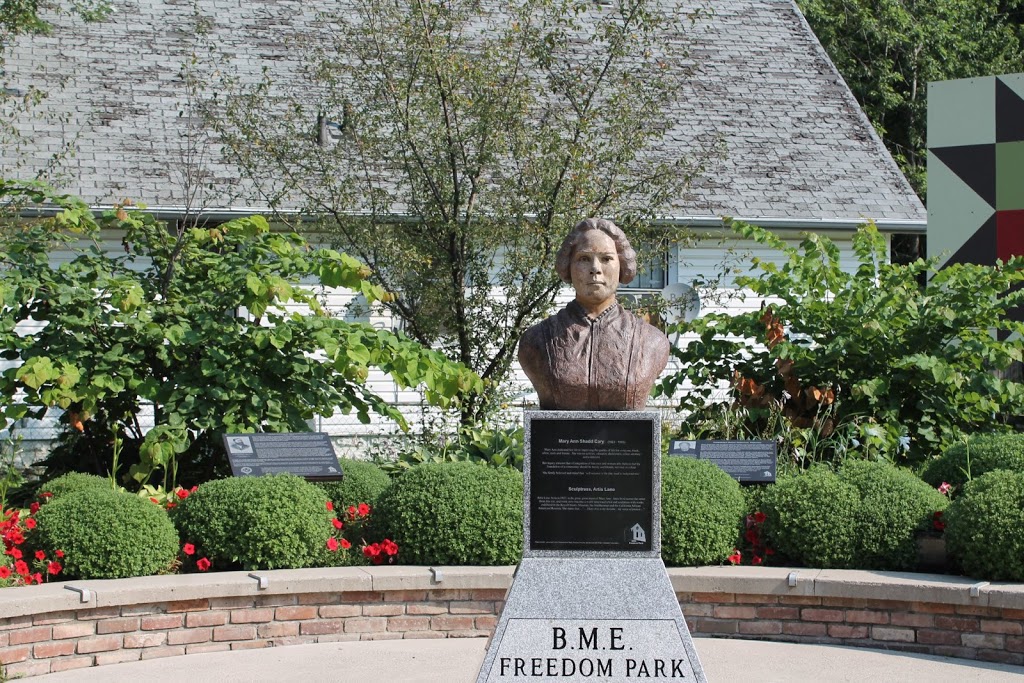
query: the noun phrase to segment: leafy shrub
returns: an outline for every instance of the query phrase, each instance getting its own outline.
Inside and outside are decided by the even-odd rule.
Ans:
[[[946,482],[959,489],[972,477],[976,477],[996,469],[1006,469],[1024,473],[1024,434],[975,433],[969,436],[966,442],[962,441],[948,448],[937,458],[928,462],[921,475],[922,479],[936,487]]]
[[[824,568],[848,568],[856,566],[857,532],[856,520],[860,507],[860,496],[855,486],[842,480],[826,466],[816,466],[801,474],[780,478],[775,485],[766,490],[762,501],[768,518],[764,531],[770,545],[786,556],[805,565]]]
[[[164,509],[136,495],[108,489],[95,488],[65,493],[43,505],[35,515],[37,525],[35,542],[48,554],[62,549],[64,553],[63,563],[67,577],[87,579],[116,578],[152,575],[170,570],[178,552],[179,540],[173,524]]]
[[[662,459],[662,556],[669,566],[687,566],[719,563],[725,560],[736,545],[738,524],[744,512],[744,497],[738,482],[714,464],[685,457],[667,457]]]
[[[239,477],[212,481],[201,485],[178,506],[174,518],[183,539],[195,545],[197,556],[205,556],[219,569],[238,567],[246,569],[300,568],[324,563],[324,547],[332,531],[331,519],[335,516],[327,508],[327,494],[321,489],[294,475],[281,474],[258,477]]]
[[[522,548],[523,479],[520,471],[510,468],[492,468],[468,462],[419,464],[400,475],[378,500],[375,525],[380,534],[396,541],[401,549],[403,561],[410,564],[490,565],[515,563],[519,560]]]
[[[993,470],[968,482],[960,495],[954,500],[945,514],[946,526],[945,530],[948,553],[972,577],[988,580],[1024,581],[1024,534],[1020,533],[1024,525],[1024,471]]]
[[[368,461],[349,459],[338,459],[345,477],[339,481],[316,482],[317,486],[324,490],[337,509],[343,510],[349,506],[361,503],[366,503],[374,507],[378,498],[391,484],[391,478],[376,464]]]
[[[856,567],[861,569],[908,570],[915,568],[917,561],[916,531],[932,527],[935,512],[946,510],[948,499],[909,471],[884,461],[865,461],[849,460],[839,470],[839,479],[853,485],[860,494],[859,512],[854,521],[857,533]]]
[[[71,493],[75,493],[80,491],[113,490],[110,480],[96,475],[74,472],[69,472],[37,486],[37,495],[48,493],[52,494],[52,499],[57,499]]]

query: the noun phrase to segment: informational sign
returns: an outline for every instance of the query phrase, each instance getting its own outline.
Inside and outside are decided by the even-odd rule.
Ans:
[[[670,442],[669,455],[689,457],[714,463],[741,483],[770,483],[775,481],[777,456],[776,442],[767,440],[674,440]]]
[[[654,457],[652,451],[652,421],[648,419],[589,419],[536,419],[531,422],[529,470],[529,529],[527,550],[628,551],[651,551],[654,525],[653,510]]]
[[[344,477],[328,435],[324,433],[254,433],[250,434],[224,434],[223,441],[234,476],[260,476],[265,474],[288,473],[303,477],[308,480],[338,480]]]

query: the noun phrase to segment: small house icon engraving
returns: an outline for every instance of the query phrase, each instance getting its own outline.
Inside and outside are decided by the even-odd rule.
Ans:
[[[646,533],[639,523],[637,523],[631,527],[632,538],[631,543],[646,543]]]

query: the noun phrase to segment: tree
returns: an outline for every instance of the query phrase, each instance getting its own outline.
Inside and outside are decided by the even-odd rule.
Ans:
[[[222,459],[217,439],[225,432],[306,431],[313,416],[353,411],[366,423],[372,411],[405,424],[400,413],[364,385],[370,368],[381,368],[403,386],[424,386],[428,400],[448,407],[460,392],[473,392],[481,381],[470,371],[402,336],[329,316],[318,302],[316,287],[347,287],[373,301],[388,295],[365,279],[369,271],[352,257],[327,249],[313,249],[298,235],[270,231],[266,220],[258,216],[176,233],[147,214],[120,205],[97,219],[82,201],[58,194],[41,184],[0,181],[0,200],[17,199],[61,208],[54,218],[8,224],[0,236],[0,358],[16,362],[0,373],[0,429],[23,417],[40,418],[52,408],[64,409],[60,419],[67,435],[102,454],[116,476],[120,449],[133,456],[120,461],[140,484],[159,471],[170,489],[179,459]],[[108,255],[95,240],[101,227],[122,232],[124,255]],[[73,259],[55,266],[51,263],[53,249],[71,250]],[[144,427],[148,412],[155,426]]]
[[[406,333],[474,369],[485,381],[485,390],[463,402],[464,423],[483,418],[503,394],[519,336],[549,311],[560,285],[552,267],[561,239],[578,220],[593,215],[614,216],[637,242],[680,239],[680,233],[651,229],[651,217],[683,188],[698,167],[697,158],[681,159],[667,151],[665,134],[675,122],[669,113],[690,70],[679,36],[702,9],[684,11],[672,3],[630,0],[597,3],[580,0],[515,0],[499,3],[470,0],[355,0],[318,18],[316,38],[305,41],[302,82],[279,83],[266,70],[260,84],[249,87],[237,80],[221,83],[209,115],[230,155],[275,207],[297,202],[349,251],[368,264],[373,281],[396,295],[382,304],[404,322]]]
[[[927,82],[1024,71],[1024,3],[1020,0],[817,0],[797,0],[801,10],[914,189],[924,198],[926,187],[926,146]]]

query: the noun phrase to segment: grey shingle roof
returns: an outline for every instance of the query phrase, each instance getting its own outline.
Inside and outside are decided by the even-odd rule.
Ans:
[[[725,143],[726,157],[711,164],[689,191],[663,210],[666,215],[681,217],[737,216],[825,221],[867,218],[925,223],[925,212],[791,0],[732,0],[715,4],[715,13],[686,34],[700,74],[691,80],[667,145],[680,154],[717,139]],[[36,84],[50,93],[44,108],[67,118],[37,116],[23,122],[22,166],[16,168],[13,149],[0,150],[0,164],[5,175],[32,176],[60,146],[61,139],[73,139],[78,153],[64,163],[66,189],[95,204],[108,204],[126,196],[152,206],[178,207],[187,203],[181,178],[190,146],[185,90],[178,71],[195,50],[193,3],[186,0],[135,0],[117,3],[117,14],[102,24],[70,26],[19,42],[7,64],[8,79],[15,88]],[[288,43],[317,30],[310,4],[292,0],[197,0],[201,12],[211,18],[210,37],[230,58],[230,67],[255,79],[265,64],[279,77],[297,73],[299,65]],[[261,203],[211,145],[199,144],[209,185],[201,202],[205,207],[261,208]]]

